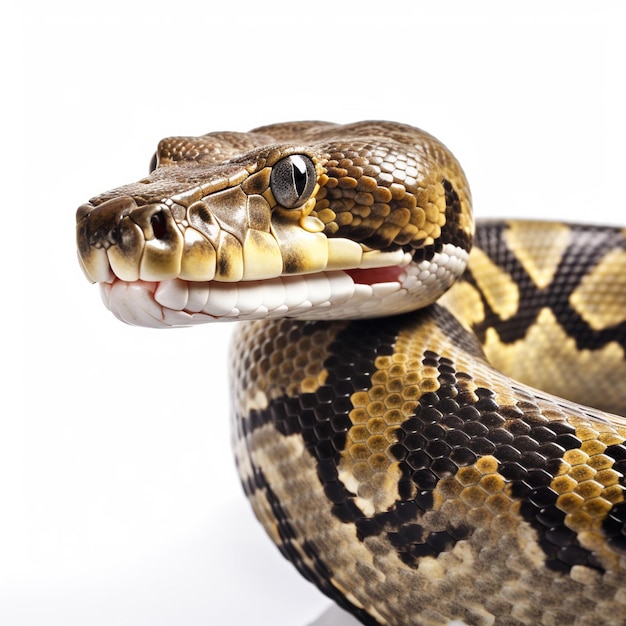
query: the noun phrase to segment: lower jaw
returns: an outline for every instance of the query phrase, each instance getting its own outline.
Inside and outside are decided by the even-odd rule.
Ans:
[[[213,282],[196,283],[175,279],[158,282],[114,280],[112,284],[102,284],[102,290],[104,303],[117,317],[130,324],[148,326],[172,326],[189,325],[218,320],[265,319],[292,317],[304,319],[325,319],[337,316],[346,318],[362,317],[359,312],[360,307],[373,308],[368,303],[402,291],[404,268],[393,267],[358,270],[325,272],[315,274],[284,277],[269,280],[237,283]]]
[[[159,282],[126,282],[116,279],[109,283],[101,283],[105,304],[117,317],[130,324],[161,327],[191,325],[220,320],[278,319],[288,317],[306,320],[354,319],[400,314],[427,306],[436,300],[464,271],[469,253],[451,244],[447,244],[431,259],[399,266],[333,271],[238,283],[212,282],[197,283],[176,279]]]

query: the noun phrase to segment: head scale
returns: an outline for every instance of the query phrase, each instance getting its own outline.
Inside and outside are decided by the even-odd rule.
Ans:
[[[160,142],[149,177],[93,198],[77,211],[77,240],[80,263],[89,279],[102,285],[105,301],[116,315],[129,323],[153,326],[187,325],[220,319],[251,319],[285,317],[308,319],[372,317],[400,313],[430,304],[463,272],[473,235],[470,190],[459,163],[439,141],[414,127],[387,122],[363,122],[342,126],[317,121],[271,125],[245,133],[215,133],[197,137],[173,137]]]

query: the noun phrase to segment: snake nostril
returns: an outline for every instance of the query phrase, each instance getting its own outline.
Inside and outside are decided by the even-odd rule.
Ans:
[[[154,234],[155,239],[163,239],[166,234],[167,228],[165,216],[162,211],[153,214],[150,218],[150,224]]]

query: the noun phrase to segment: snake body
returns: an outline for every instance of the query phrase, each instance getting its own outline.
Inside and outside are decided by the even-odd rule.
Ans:
[[[77,210],[77,237],[80,262],[89,279],[101,283],[107,305],[125,322],[154,326],[176,326],[223,319],[243,319],[234,334],[231,358],[234,451],[243,486],[257,516],[279,549],[307,579],[364,623],[372,625],[431,625],[459,618],[469,624],[626,624],[626,418],[626,305],[626,230],[618,228],[521,221],[479,222],[474,232],[469,188],[459,163],[439,141],[416,128],[389,122],[364,122],[343,126],[318,122],[276,124],[246,133],[222,133],[162,140],[148,178],[97,196]]]

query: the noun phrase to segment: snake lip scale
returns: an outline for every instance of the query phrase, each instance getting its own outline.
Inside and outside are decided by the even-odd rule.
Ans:
[[[105,306],[126,323],[162,328],[237,319],[230,355],[233,450],[243,489],[267,534],[301,574],[363,623],[372,626],[431,626],[462,619],[467,625],[626,625],[626,228],[544,221],[498,220],[473,222],[469,185],[458,161],[440,141],[413,126],[380,120],[347,124],[309,121],[272,124],[246,132],[216,132],[196,137],[168,137],[159,143],[148,177],[94,197],[76,211],[79,264],[90,281],[99,283]]]
[[[257,281],[241,284],[235,289],[224,284],[207,282],[190,282],[174,279],[157,282],[138,281],[128,282],[116,278],[101,285],[103,301],[119,318],[128,323],[146,323],[151,316],[156,327],[186,325],[222,320],[267,318],[271,315],[295,316],[307,314],[313,307],[328,303],[331,294],[337,303],[358,297],[363,298],[376,294],[395,293],[401,288],[401,267],[390,267],[385,275],[382,270],[360,270],[360,274],[353,272],[323,273],[306,278],[300,277],[287,280],[275,279],[265,282]],[[143,315],[140,320],[136,320],[133,310],[138,308],[140,301]],[[371,284],[368,280],[368,274],[373,280]]]

